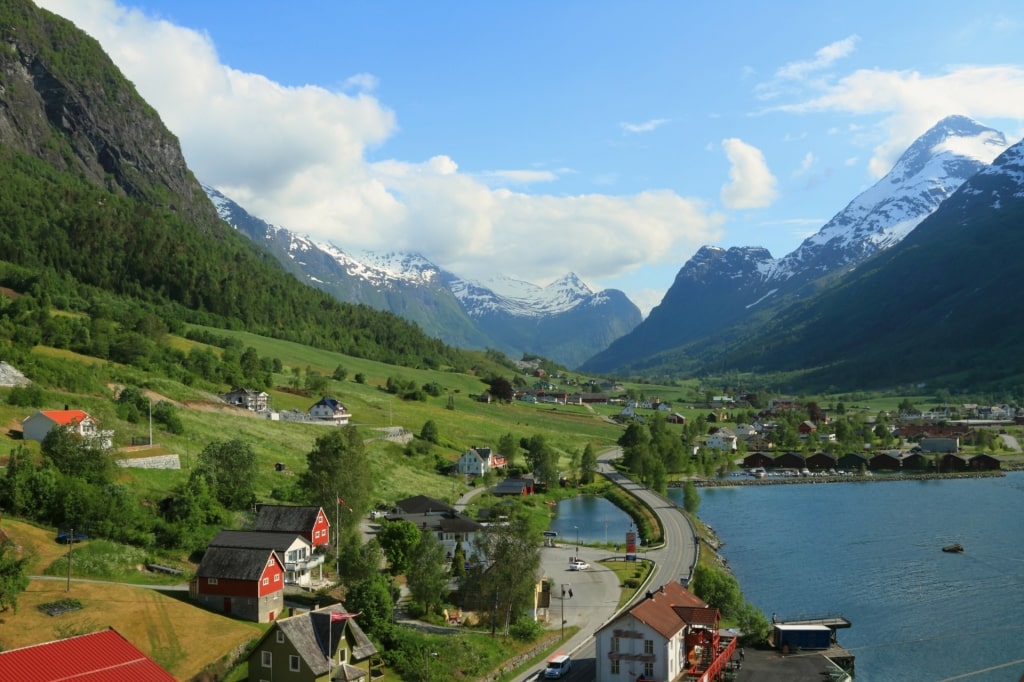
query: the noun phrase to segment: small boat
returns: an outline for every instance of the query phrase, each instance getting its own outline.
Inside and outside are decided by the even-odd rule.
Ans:
[[[964,550],[963,546],[959,543],[955,543],[950,545],[944,546],[942,549],[943,552],[952,553],[962,553]]]

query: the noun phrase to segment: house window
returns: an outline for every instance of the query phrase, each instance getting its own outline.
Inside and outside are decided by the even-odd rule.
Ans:
[[[644,640],[644,653],[649,655],[654,653],[654,644],[653,640]]]
[[[289,655],[289,670],[293,672],[300,672],[300,661],[299,656],[295,655]]]
[[[272,667],[272,652],[268,651],[261,651],[261,662],[262,666],[268,668]]]
[[[265,586],[269,585],[269,578],[265,577],[262,580],[262,584]]]
[[[652,678],[654,673],[654,662],[644,662],[644,678]]]
[[[611,640],[610,652],[617,653],[619,650],[619,637],[613,636]]]
[[[279,643],[284,643],[285,639],[284,633],[280,630],[279,629],[276,633],[276,642]]]
[[[620,663],[619,659],[612,659],[610,662],[610,673],[614,675],[618,675],[620,671]]]
[[[208,578],[207,580],[207,584],[210,585],[217,585],[218,583],[218,579],[216,578]]]
[[[274,576],[274,581],[275,583],[280,582],[281,575],[279,574],[281,573],[275,573]]]

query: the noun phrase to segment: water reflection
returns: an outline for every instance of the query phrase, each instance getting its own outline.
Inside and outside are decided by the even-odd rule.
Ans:
[[[559,543],[572,544],[578,541],[583,544],[594,544],[601,543],[622,544],[631,525],[631,519],[627,514],[603,497],[591,496],[579,496],[560,501],[554,509],[556,514],[550,525],[550,529],[558,533]]]

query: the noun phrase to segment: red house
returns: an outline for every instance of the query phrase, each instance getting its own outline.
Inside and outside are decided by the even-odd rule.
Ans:
[[[285,569],[281,558],[274,550],[210,546],[206,551],[194,578],[190,584],[190,598],[208,608],[245,619],[263,623],[273,621],[284,608]]]
[[[303,537],[310,541],[314,549],[319,546],[329,544],[330,532],[330,524],[323,508],[314,506],[299,506],[261,505],[258,510],[253,529],[257,531],[290,533]]]
[[[53,682],[59,680],[145,680],[151,682],[174,682],[175,678],[112,628],[92,633],[11,650],[0,653],[0,679],[24,682]]]

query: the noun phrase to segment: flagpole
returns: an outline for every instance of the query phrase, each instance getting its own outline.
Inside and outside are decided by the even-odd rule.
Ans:
[[[336,558],[336,572],[335,579],[338,580],[340,572],[340,526],[339,517],[340,497],[336,489],[336,518],[335,531],[336,543],[334,547]]]

